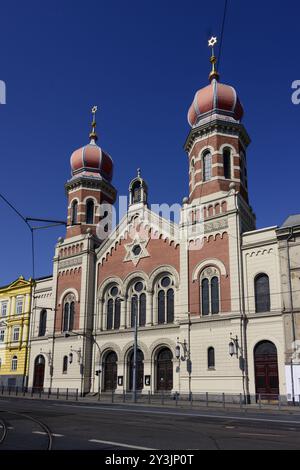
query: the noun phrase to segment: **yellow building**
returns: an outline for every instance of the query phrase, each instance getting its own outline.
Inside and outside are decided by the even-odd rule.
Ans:
[[[17,280],[10,284],[0,288],[0,386],[11,387],[21,387],[26,384],[27,380],[28,363],[29,331],[31,304],[32,280],[25,280],[21,275]]]

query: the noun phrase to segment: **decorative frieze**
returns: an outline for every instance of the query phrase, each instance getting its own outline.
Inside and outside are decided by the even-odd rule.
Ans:
[[[58,267],[59,270],[68,268],[77,266],[82,265],[82,257],[78,257],[74,258],[63,260],[60,261]]]

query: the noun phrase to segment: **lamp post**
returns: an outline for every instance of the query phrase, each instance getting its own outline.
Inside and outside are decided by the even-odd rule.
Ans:
[[[231,332],[230,336],[229,349],[229,354],[231,357],[236,356],[237,359],[239,359],[239,367],[243,374],[243,378],[245,372],[246,362],[244,357],[243,350],[239,343],[239,339],[238,336],[234,337],[233,337]],[[245,403],[250,404],[250,394],[246,393],[244,389],[244,397]]]
[[[74,336],[80,337],[81,336],[87,338],[91,338],[93,342],[96,346],[98,348],[99,354],[99,369],[98,369],[101,373],[101,349],[99,345],[93,335],[89,336],[88,336],[84,333],[78,333],[71,331],[73,332],[65,332],[64,336],[67,338]],[[83,375],[83,370],[82,353],[81,348],[77,351],[71,348],[71,355],[73,351],[74,352],[77,353],[78,357],[78,362],[80,365],[80,373],[82,377]],[[99,373],[98,390],[98,394],[100,394],[100,375]],[[69,356],[69,362],[70,360],[70,354]]]
[[[188,342],[185,340],[182,342],[179,341],[179,338],[177,338],[177,345],[175,349],[175,354],[176,358],[180,361],[186,361],[188,376],[189,374],[189,397],[191,400],[192,389],[191,385],[192,373],[191,351],[190,327],[191,325],[190,318],[190,313],[189,315],[189,329]],[[183,355],[181,355],[181,346],[183,350]]]

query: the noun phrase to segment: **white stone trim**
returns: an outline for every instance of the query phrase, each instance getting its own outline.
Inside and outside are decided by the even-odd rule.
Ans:
[[[227,276],[227,273],[226,268],[223,262],[217,259],[210,258],[200,262],[195,268],[192,275],[192,279],[193,281],[197,281],[202,270],[207,267],[212,266],[216,266],[219,270],[222,276]]]

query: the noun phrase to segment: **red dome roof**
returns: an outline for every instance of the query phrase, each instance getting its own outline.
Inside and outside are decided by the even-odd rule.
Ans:
[[[188,113],[188,121],[191,127],[195,126],[199,118],[213,111],[226,114],[239,121],[243,118],[244,111],[236,92],[234,88],[228,85],[222,84],[215,79],[207,86],[199,90],[196,94]]]
[[[84,173],[87,175],[100,176],[111,182],[113,174],[113,162],[111,157],[92,141],[91,143],[73,152],[71,159],[71,163],[72,175],[74,176],[80,173]]]

